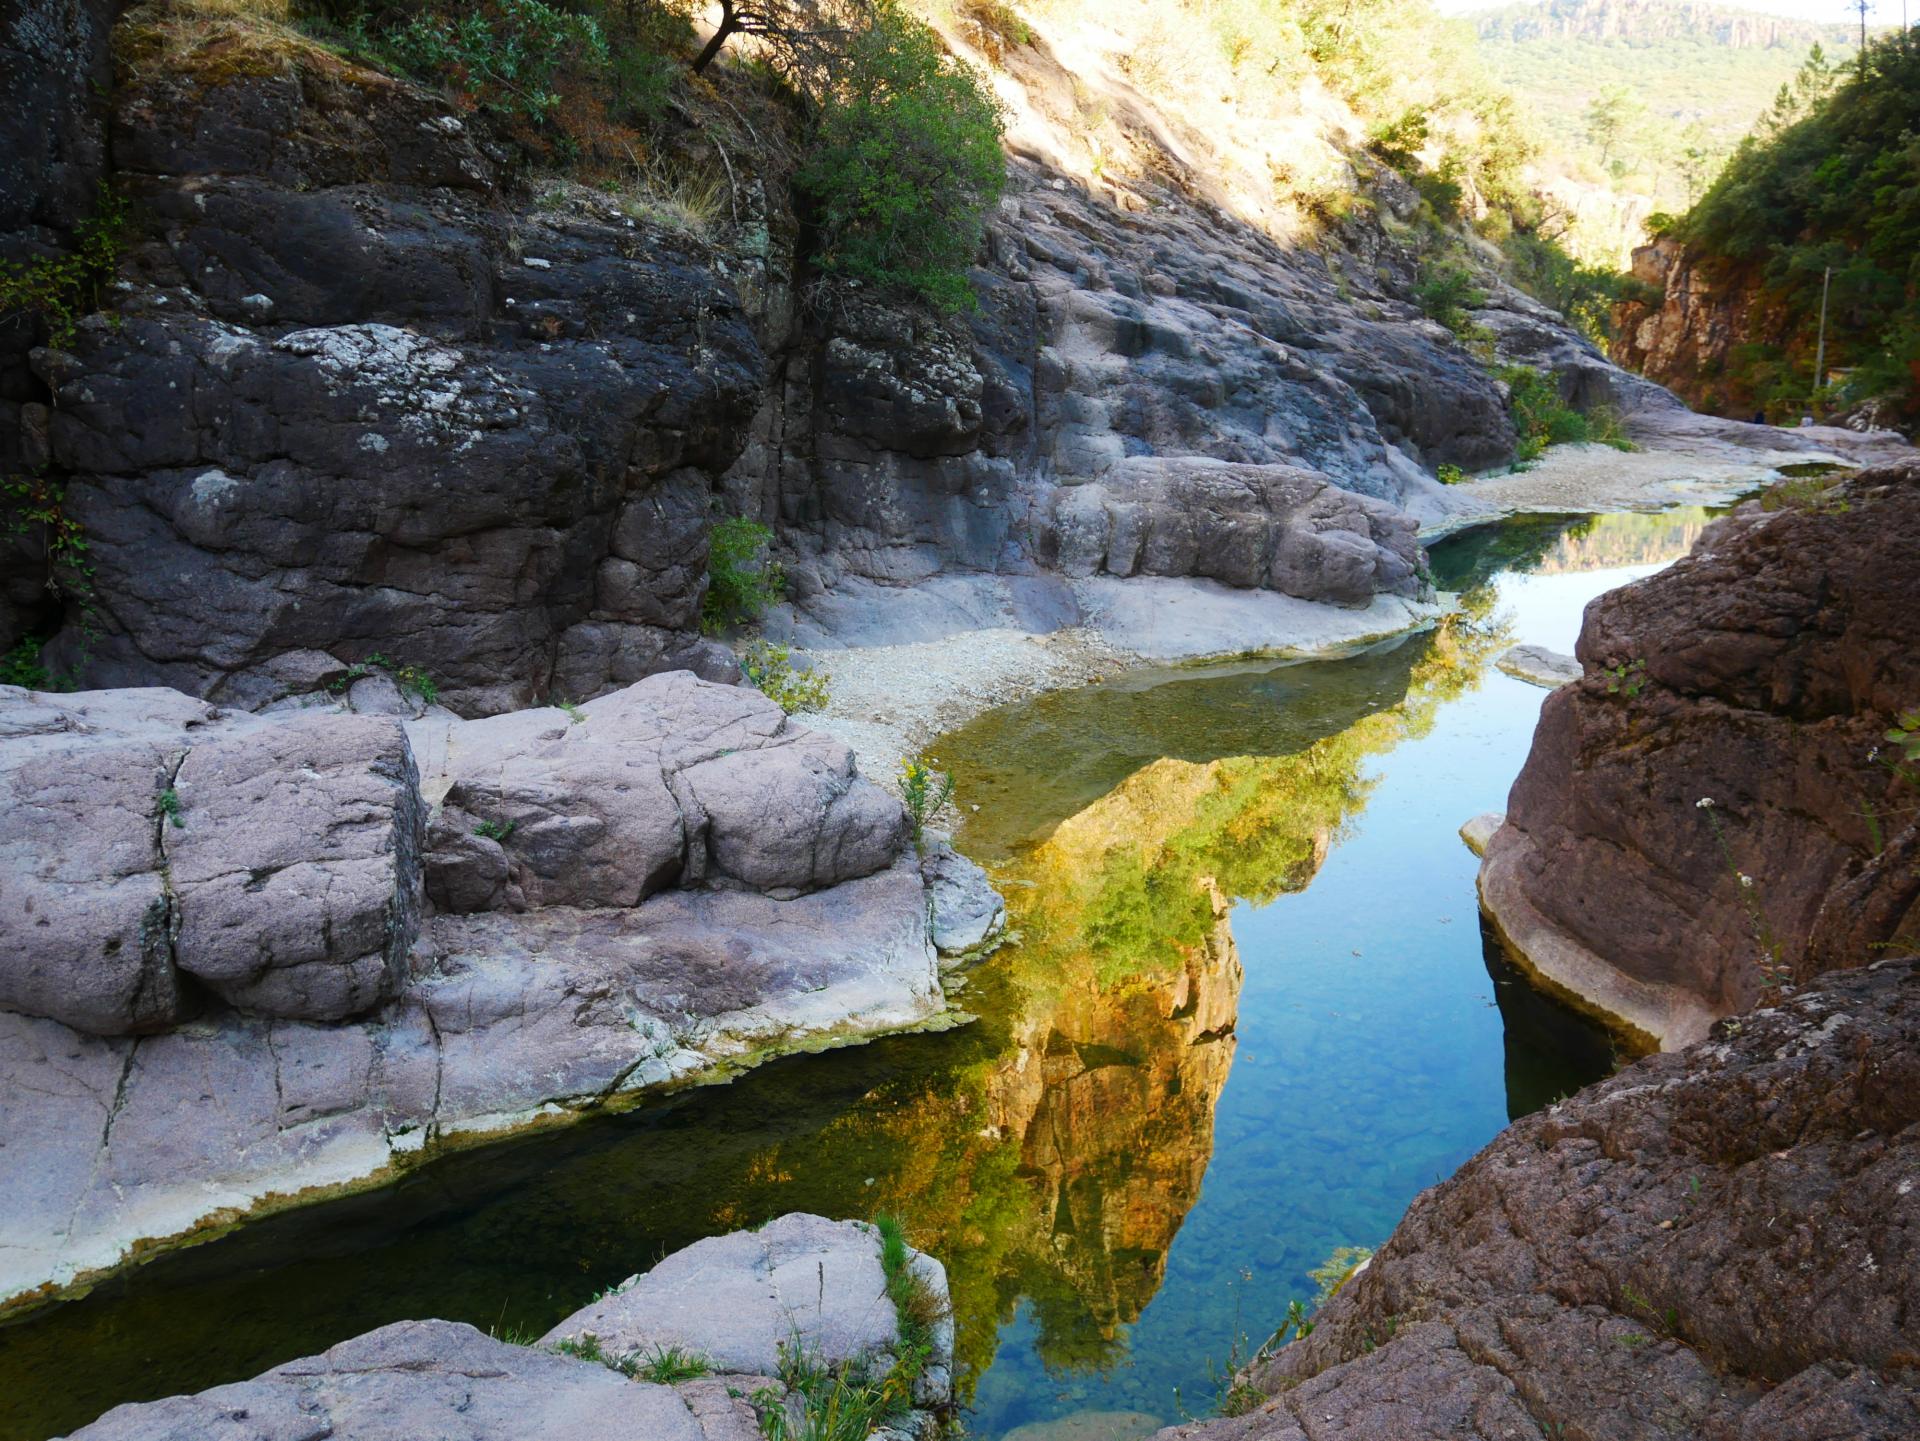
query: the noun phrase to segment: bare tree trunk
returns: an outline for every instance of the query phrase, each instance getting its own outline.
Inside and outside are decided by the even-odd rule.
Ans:
[[[712,37],[691,65],[692,73],[701,75],[719,53],[727,40],[740,27],[732,0],[722,0],[722,18]]]

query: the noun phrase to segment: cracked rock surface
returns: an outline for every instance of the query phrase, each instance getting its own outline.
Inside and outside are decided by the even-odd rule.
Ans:
[[[654,677],[575,710],[543,709],[466,722],[433,707],[412,717],[354,712],[355,698],[249,716],[160,688],[54,696],[0,687],[0,1300],[116,1264],[137,1240],[177,1237],[222,1211],[244,1212],[271,1195],[327,1194],[389,1175],[441,1140],[526,1127],[790,1048],[920,1025],[944,1010],[928,888],[900,804],[859,775],[844,744],[796,725],[760,694],[678,673]],[[946,856],[940,885],[982,887],[968,861]]]
[[[1269,1397],[1248,1415],[1162,1432],[1163,1441],[1491,1441],[1578,1436],[1595,1441],[1894,1441],[1920,1433],[1920,1104],[1920,961],[1900,959],[1822,978],[1819,987],[1721,1025],[1701,1045],[1645,1059],[1569,1100],[1515,1123],[1451,1178],[1418,1198],[1382,1250],[1319,1311],[1311,1335],[1254,1364],[1242,1379]]]

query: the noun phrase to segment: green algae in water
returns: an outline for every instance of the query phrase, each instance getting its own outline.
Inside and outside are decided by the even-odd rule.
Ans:
[[[1347,660],[1135,676],[992,713],[933,748],[973,805],[961,844],[996,865],[1024,938],[976,968],[966,999],[978,1025],[775,1063],[728,1086],[691,1091],[630,1113],[443,1159],[381,1191],[267,1220],[196,1249],[166,1256],[0,1332],[0,1437],[39,1438],[80,1425],[113,1404],[231,1381],[390,1320],[438,1314],[506,1334],[537,1334],[603,1288],[689,1241],[793,1210],[906,1217],[911,1238],[949,1262],[975,1435],[1038,1437],[1063,1418],[1130,1435],[1210,1406],[1209,1365],[1223,1362],[1237,1330],[1256,1344],[1313,1285],[1306,1273],[1340,1245],[1379,1243],[1419,1190],[1448,1174],[1504,1124],[1607,1071],[1606,1038],[1526,988],[1483,943],[1459,821],[1503,803],[1543,693],[1493,671],[1489,660],[1515,640],[1569,649],[1584,599],[1659,564],[1684,537],[1636,516],[1522,525],[1526,539],[1471,533],[1436,546],[1435,569],[1458,564],[1478,598],[1467,620]]]

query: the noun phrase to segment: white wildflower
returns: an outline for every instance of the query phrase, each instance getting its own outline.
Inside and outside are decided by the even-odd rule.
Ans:
[[[1745,873],[1739,873],[1739,881],[1743,888],[1751,889],[1754,885],[1754,881],[1752,877]]]
[[[1701,809],[1709,809],[1713,807],[1715,803],[1711,797],[1702,797],[1696,803],[1696,808]]]

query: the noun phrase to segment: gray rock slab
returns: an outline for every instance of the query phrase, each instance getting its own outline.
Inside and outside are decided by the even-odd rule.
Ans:
[[[180,1021],[187,1010],[182,976],[193,976],[230,1003],[271,1015],[328,1020],[365,1011],[393,993],[418,923],[422,810],[406,739],[397,721],[333,713],[266,718],[227,712],[168,690],[140,689],[53,696],[0,686],[0,1005],[102,1035],[146,1032]]]
[[[1531,684],[1550,689],[1579,680],[1584,670],[1575,657],[1536,645],[1522,644],[1511,647],[1497,659],[1496,665],[1504,673]]]
[[[243,1214],[271,1196],[324,1195],[359,1186],[413,1160],[437,1138],[511,1130],[762,1055],[905,1028],[932,1019],[944,1008],[918,864],[909,857],[874,875],[785,901],[743,891],[667,892],[636,908],[439,916],[430,920],[412,960],[419,970],[399,997],[362,1019],[330,1024],[221,1013],[160,1035],[125,1038],[87,1036],[50,1020],[0,1010],[0,1298],[116,1265],[136,1242],[183,1235],[217,1212]]]
[[[865,1223],[790,1212],[759,1229],[700,1240],[567,1318],[541,1339],[548,1343],[592,1334],[611,1357],[645,1357],[673,1347],[705,1357],[717,1370],[778,1375],[783,1354],[796,1351],[829,1366],[893,1354],[898,1339],[898,1317],[887,1292],[877,1230]],[[909,1260],[941,1298],[946,1296],[945,1270],[935,1259],[914,1251]],[[951,1368],[951,1327],[946,1325],[937,1339],[933,1366]]]
[[[667,1386],[629,1380],[598,1364],[496,1340],[464,1324],[430,1320],[398,1322],[341,1343],[322,1354],[286,1363],[252,1380],[154,1402],[123,1405],[72,1434],[71,1441],[392,1441],[652,1441],[721,1441],[703,1428],[681,1396]]]
[[[959,955],[976,949],[1004,929],[1006,905],[981,867],[955,852],[948,837],[929,831],[921,864],[928,888],[933,943],[943,955]]]
[[[1459,828],[1459,835],[1468,848],[1477,856],[1484,856],[1493,836],[1505,823],[1506,818],[1504,812],[1487,812],[1472,817]]]
[[[714,684],[682,671],[649,678],[575,709],[540,708],[474,721],[432,717],[413,724],[427,796],[439,803],[427,863],[427,889],[441,908],[456,911],[549,906],[630,907],[667,887],[723,878],[760,890],[790,895],[874,873],[893,863],[906,843],[906,820],[900,804],[861,776],[845,744],[794,722],[753,688]]]

